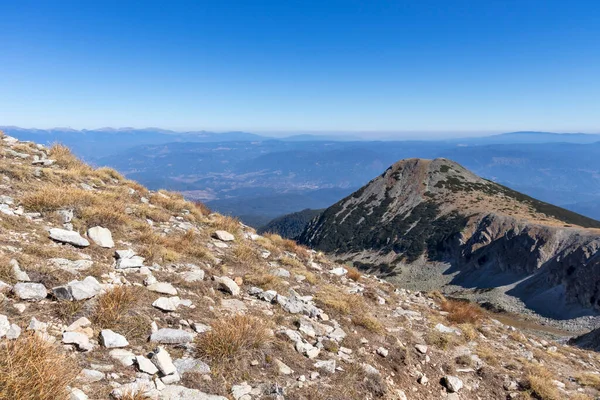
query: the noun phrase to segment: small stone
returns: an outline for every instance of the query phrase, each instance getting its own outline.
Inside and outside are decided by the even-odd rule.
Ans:
[[[0,338],[1,338],[6,335],[9,330],[11,326],[9,321],[6,315],[0,315]]]
[[[345,268],[341,267],[337,267],[339,268],[335,268],[329,271],[330,274],[337,276],[342,276],[348,273],[348,272]]]
[[[103,345],[107,348],[119,348],[128,346],[129,344],[127,340],[124,336],[117,333],[109,329],[103,329],[100,334],[100,338]]]
[[[214,277],[215,283],[216,281],[219,287],[219,288],[234,296],[238,296],[240,293],[240,289],[238,285],[230,278],[225,276],[221,277]]]
[[[209,326],[205,324],[199,323],[194,322],[193,324],[192,322],[192,327],[196,333],[203,333],[211,330],[213,329]]]
[[[151,360],[143,356],[137,356],[136,359],[137,364],[140,371],[148,374],[153,375],[158,372],[158,369]]]
[[[13,292],[19,299],[24,300],[33,300],[35,301],[44,299],[47,295],[47,291],[44,285],[40,283],[28,283],[19,282],[13,286]]]
[[[422,354],[426,354],[428,350],[428,346],[427,345],[417,344],[416,346],[415,344],[415,349],[420,353]]]
[[[165,297],[161,297],[153,302],[152,305],[157,308],[164,311],[175,311],[180,304],[180,299],[177,295],[173,297],[167,298]]]
[[[275,359],[275,364],[277,365],[279,373],[285,375],[289,375],[293,373],[293,370],[288,366],[281,361],[277,359]]]
[[[151,334],[150,341],[159,343],[164,344],[179,344],[188,343],[193,341],[194,336],[190,333],[183,330],[177,329],[168,328],[158,329],[158,331]]]
[[[323,360],[321,361],[317,361],[314,365],[315,368],[322,370],[331,374],[335,373],[336,364],[336,360]]]
[[[179,375],[182,375],[188,372],[191,372],[201,374],[209,374],[211,371],[209,366],[205,363],[203,361],[191,358],[181,358],[173,361]]]
[[[235,239],[234,235],[226,231],[220,230],[215,231],[215,232],[213,236],[218,239],[225,242],[232,241],[236,240]]]
[[[178,372],[168,352],[162,347],[158,347],[155,351],[151,358],[152,363],[154,364],[163,375],[169,375]]]
[[[417,382],[420,384],[425,385],[427,384],[429,380],[428,379],[425,375],[426,374],[422,374],[418,377]]]
[[[180,375],[176,372],[175,373],[168,375],[164,376],[160,378],[162,382],[166,385],[169,385],[180,381],[181,379]]]
[[[21,332],[21,328],[19,326],[15,324],[11,324],[9,329],[6,333],[6,338],[10,340],[14,340],[20,337]],[[0,337],[2,336],[1,334]]]
[[[79,380],[86,383],[91,383],[100,381],[104,379],[106,375],[102,372],[96,370],[90,369],[83,369],[80,373],[78,377],[78,381]]]
[[[81,390],[77,388],[71,388],[70,391],[68,400],[89,400],[89,397]]]
[[[110,248],[114,247],[114,243],[111,232],[109,229],[98,226],[94,226],[96,227],[89,228],[87,232],[88,237],[96,244],[101,247]]]
[[[173,296],[177,295],[177,291],[173,286],[172,284],[163,282],[159,282],[151,285],[147,287],[148,290],[159,293],[163,294],[167,294]]]
[[[49,229],[49,234],[50,238],[54,240],[59,242],[71,244],[75,246],[82,247],[86,247],[90,245],[89,241],[84,238],[77,232],[63,229],[55,228]]]
[[[237,400],[244,400],[252,398],[249,396],[252,391],[252,386],[251,386],[246,382],[242,382],[241,384],[235,385],[232,386],[231,393],[234,399]]]
[[[376,351],[378,355],[379,355],[385,358],[386,357],[387,357],[389,353],[388,350],[382,347],[379,347]]]
[[[457,377],[453,376],[447,375],[442,380],[443,385],[448,389],[448,391],[452,393],[457,392],[463,387],[463,383],[461,379]]]
[[[89,276],[81,281],[73,281],[68,284],[73,300],[78,301],[88,299],[94,297],[99,294],[102,290],[102,288],[97,280],[93,276]]]
[[[112,358],[117,360],[124,366],[129,366],[133,365],[136,358],[135,354],[128,350],[118,348],[110,351],[109,354]]]
[[[63,332],[62,342],[66,344],[75,344],[79,350],[85,351],[89,351],[93,349],[93,345],[89,341],[88,336],[83,333],[79,332]]]
[[[188,282],[189,283],[196,282],[204,280],[205,274],[206,273],[202,270],[195,270],[197,271],[192,271],[184,273],[183,276],[184,281]]]

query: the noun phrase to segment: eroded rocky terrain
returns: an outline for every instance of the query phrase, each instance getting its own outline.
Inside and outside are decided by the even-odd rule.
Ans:
[[[470,304],[446,300],[439,294],[398,289],[388,282],[333,262],[324,255],[272,234],[262,236],[233,219],[209,212],[203,205],[187,202],[174,192],[152,192],[109,169],[92,169],[74,158],[64,146],[45,147],[4,136],[0,139],[0,399],[230,399],[241,400],[264,399],[503,399],[507,398],[592,399],[600,394],[600,359],[597,354],[531,335],[495,320]]]

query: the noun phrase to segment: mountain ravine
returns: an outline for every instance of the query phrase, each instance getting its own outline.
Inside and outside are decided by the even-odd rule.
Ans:
[[[504,305],[513,300],[542,316],[561,320],[598,314],[600,310],[600,222],[537,200],[477,176],[456,163],[446,159],[406,159],[398,162],[361,189],[330,207],[309,223],[298,239],[301,243],[334,255],[338,259],[353,262],[363,269],[378,273],[402,285],[418,274],[420,285],[430,289],[449,288],[473,295],[480,301],[493,299],[492,303]]]

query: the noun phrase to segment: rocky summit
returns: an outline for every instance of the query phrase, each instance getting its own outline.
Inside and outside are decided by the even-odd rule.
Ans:
[[[299,238],[301,243],[335,255],[336,259],[352,262],[360,268],[387,278],[407,288],[427,290],[446,290],[450,293],[490,304],[497,309],[522,312],[532,311],[543,317],[561,320],[595,317],[600,310],[600,263],[597,254],[600,247],[600,222],[537,200],[475,175],[458,164],[446,159],[406,159],[398,162],[361,189],[327,209],[309,223]]]
[[[0,383],[0,399],[74,400],[97,399],[274,399],[307,400],[388,399],[392,400],[537,398],[542,399],[592,399],[600,396],[600,359],[597,354],[557,341],[547,340],[497,320],[472,304],[448,299],[439,294],[401,289],[378,277],[335,262],[323,254],[276,235],[261,235],[234,219],[210,212],[203,204],[187,202],[179,194],[163,191],[153,192],[107,168],[94,169],[79,161],[63,146],[46,147],[4,136],[0,137]],[[440,241],[425,243],[431,256],[452,254],[453,228],[479,226],[451,207],[433,206],[414,195],[402,198],[395,185],[408,167],[424,180],[410,182],[426,199],[437,199],[447,183],[427,186],[441,170],[459,168],[440,160],[424,164],[416,161],[395,167],[373,182],[388,191],[366,189],[346,200],[336,213],[326,212],[326,217],[367,222],[393,220],[422,204],[424,215],[438,215],[435,231]],[[380,223],[381,232],[389,232],[400,255],[419,258],[420,250],[399,242],[389,226]],[[350,212],[349,204],[360,204],[370,198],[377,220],[365,209],[361,216]],[[558,216],[544,216],[556,232],[569,232]],[[484,185],[471,176],[460,185]],[[343,251],[353,251],[358,243],[349,241]],[[411,221],[413,228],[423,232],[419,219]],[[385,246],[376,234],[369,243]],[[326,237],[314,225],[314,238]],[[396,204],[398,212],[392,215],[390,206]],[[387,205],[381,211],[374,201]],[[522,206],[523,216],[532,209]]]

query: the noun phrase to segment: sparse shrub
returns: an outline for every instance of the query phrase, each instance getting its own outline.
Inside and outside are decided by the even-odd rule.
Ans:
[[[270,341],[269,335],[265,326],[264,322],[254,317],[245,315],[236,315],[236,316],[220,319],[215,322],[212,326],[212,330],[198,336],[196,340],[196,349],[198,356],[212,363],[219,365],[233,361],[239,358],[250,354],[265,347]]]
[[[459,324],[463,324],[467,323],[472,324],[476,323],[483,318],[484,314],[480,307],[468,301],[451,300],[447,300],[441,303],[441,310],[448,312],[447,319],[451,322]]]
[[[51,400],[68,398],[67,386],[74,380],[78,372],[75,364],[56,347],[36,335],[30,334],[24,334],[18,340],[0,342],[0,399],[39,400]]]

